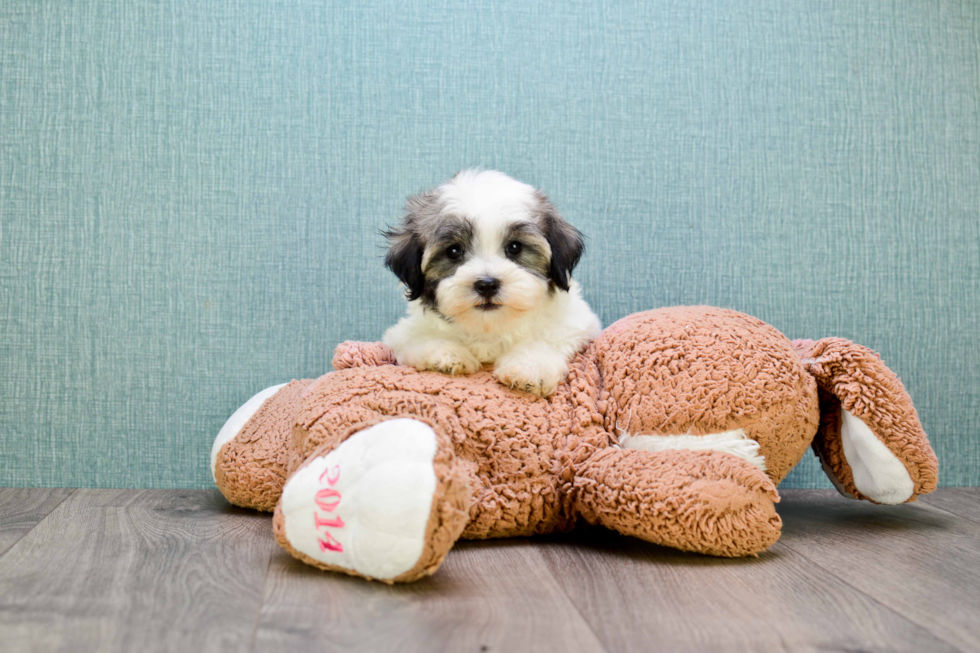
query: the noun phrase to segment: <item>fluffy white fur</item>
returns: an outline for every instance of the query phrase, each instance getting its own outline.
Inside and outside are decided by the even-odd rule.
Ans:
[[[581,297],[578,284],[572,280],[569,292],[539,293],[538,303],[521,310],[511,309],[510,315],[486,315],[472,307],[458,311],[465,319],[451,323],[424,308],[418,300],[409,302],[408,315],[386,331],[383,340],[394,352],[399,363],[425,370],[434,370],[450,374],[467,374],[479,370],[483,364],[494,364],[494,377],[503,384],[545,396],[552,394],[566,373],[569,359],[582,349],[602,330],[599,320]]]
[[[465,374],[477,371],[484,363],[493,365],[495,379],[508,386],[545,396],[554,392],[566,373],[568,361],[602,330],[600,321],[582,298],[579,285],[570,279],[568,291],[549,288],[549,279],[509,259],[504,253],[508,229],[516,222],[531,222],[540,197],[532,187],[495,171],[464,171],[436,190],[442,208],[440,215],[466,218],[474,227],[468,256],[449,278],[442,279],[436,289],[436,311],[419,300],[409,301],[407,315],[385,332],[383,339],[401,364],[451,374]],[[474,283],[481,278],[499,279],[501,288],[492,301],[499,306],[489,311],[477,307],[487,301],[474,290]],[[422,256],[423,270],[437,253],[427,247]],[[539,241],[540,247],[551,255],[548,243]]]

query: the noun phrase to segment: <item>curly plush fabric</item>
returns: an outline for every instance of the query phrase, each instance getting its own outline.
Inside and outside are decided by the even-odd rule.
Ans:
[[[812,445],[853,495],[858,496],[834,428],[834,400],[862,419],[908,471],[918,495],[934,489],[937,463],[903,387],[872,352],[843,340],[793,343],[762,321],[727,309],[684,307],[640,312],[613,324],[571,361],[568,376],[554,394],[546,399],[504,388],[485,370],[469,376],[453,377],[396,365],[390,351],[382,344],[345,342],[336,349],[336,370],[314,381],[294,381],[263,405],[233,441],[221,448],[216,474],[219,486],[231,502],[268,511],[292,474],[374,424],[393,418],[412,418],[430,426],[439,437],[435,464],[437,480],[424,551],[413,568],[385,582],[412,580],[435,570],[457,537],[478,538],[523,536],[567,530],[580,519],[655,543],[718,556],[755,555],[779,538],[781,523],[773,505],[779,500],[775,487]],[[735,433],[756,445],[766,471],[736,455],[718,450],[641,450],[619,447],[620,434],[638,438],[694,438]],[[335,568],[296,551],[285,536],[281,511],[277,510],[274,529],[281,545],[300,559],[323,568]]]
[[[426,527],[424,549],[418,560],[412,568],[393,578],[367,578],[390,583],[411,581],[433,573],[442,562],[452,545],[460,536],[468,520],[471,492],[468,482],[469,478],[463,466],[457,461],[451,440],[437,429],[436,424],[430,424],[437,432],[437,451],[433,461],[437,484]],[[324,563],[296,550],[286,536],[284,513],[277,507],[273,521],[274,534],[278,543],[293,556],[313,566],[326,570],[359,575],[346,568]],[[327,453],[335,448],[334,442],[322,446],[309,457],[296,471],[300,470],[321,455]],[[385,420],[381,419],[360,424],[344,436],[368,428]]]
[[[779,537],[782,523],[773,506],[779,499],[774,484],[748,462],[730,455],[711,451],[669,451],[655,454],[647,451],[606,449],[589,458],[576,479],[576,496],[578,512],[586,521],[655,543],[684,550],[729,557],[755,554],[771,546]]]
[[[747,437],[759,443],[765,457],[767,472],[774,483],[780,482],[808,448],[820,417],[815,383],[785,336],[761,320],[733,311],[707,307],[682,307],[634,314],[611,325],[595,341],[597,360],[603,380],[603,411],[606,429],[646,435],[705,435],[743,429]]]
[[[844,455],[841,436],[841,409],[847,410],[868,425],[895,456],[904,462],[913,482],[914,491],[910,500],[936,489],[938,481],[938,462],[922,431],[916,411],[900,379],[882,363],[878,354],[865,347],[841,338],[829,338],[818,341],[798,340],[793,342],[808,371],[816,380],[820,389],[821,419],[819,432],[813,443],[814,450],[846,492],[855,498],[875,501],[856,488],[851,467]]]
[[[216,483],[228,500],[234,504],[262,511],[273,511],[282,491],[286,478],[295,407],[304,390],[311,384],[311,380],[294,380],[268,399],[248,421],[237,436],[221,447],[214,472]]]
[[[397,365],[397,361],[392,351],[386,347],[380,347],[375,343],[368,343],[353,341],[344,341],[335,348],[331,366],[336,370],[346,369],[357,366]]]

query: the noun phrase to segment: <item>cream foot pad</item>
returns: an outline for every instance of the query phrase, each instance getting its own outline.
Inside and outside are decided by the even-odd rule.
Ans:
[[[314,458],[287,480],[281,499],[282,533],[292,548],[319,563],[380,580],[391,580],[416,568],[426,548],[427,531],[438,485],[433,463],[437,450],[436,432],[425,423],[411,419],[393,419],[379,423],[353,435],[325,456]]]

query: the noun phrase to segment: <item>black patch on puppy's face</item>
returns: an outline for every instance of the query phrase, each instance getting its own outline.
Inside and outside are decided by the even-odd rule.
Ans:
[[[438,222],[428,225],[427,235],[424,239],[426,243],[423,252],[422,272],[424,283],[421,297],[423,305],[438,312],[436,292],[440,282],[454,275],[456,270],[470,257],[473,237],[473,227],[470,220],[457,217],[441,217]]]
[[[436,289],[441,281],[453,275],[458,267],[466,260],[471,247],[473,230],[472,223],[467,219],[442,215],[438,192],[430,190],[409,198],[405,208],[406,214],[400,227],[383,232],[390,244],[385,260],[386,264],[406,286],[406,295],[409,300],[421,299],[423,305],[439,313],[437,306]]]
[[[509,226],[501,245],[504,256],[542,279],[550,279],[550,271],[551,261],[548,251],[550,246],[542,230],[537,224],[530,222],[518,222]],[[511,248],[516,244],[516,252]]]

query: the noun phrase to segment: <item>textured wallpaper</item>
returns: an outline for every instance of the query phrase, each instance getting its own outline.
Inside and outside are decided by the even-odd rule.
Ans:
[[[398,219],[405,197],[470,165],[497,168],[546,190],[565,216],[589,236],[589,250],[576,276],[605,324],[638,309],[704,303],[740,309],[768,321],[791,337],[843,336],[874,348],[907,385],[940,458],[944,485],[980,484],[980,4],[973,1],[743,0],[696,2],[359,2],[206,0],[61,2],[4,0],[0,16],[0,485],[127,487],[209,487],[207,455],[220,424],[249,396],[268,385],[327,372],[333,346],[342,339],[376,339],[404,310],[397,282],[383,267],[379,228]],[[830,487],[810,456],[786,485]]]

